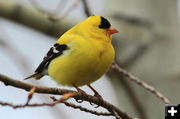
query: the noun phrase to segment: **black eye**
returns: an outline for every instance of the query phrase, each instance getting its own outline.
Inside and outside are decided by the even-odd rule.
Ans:
[[[101,25],[100,23],[99,28],[105,29],[110,28],[111,25],[109,21],[103,17],[101,15]]]

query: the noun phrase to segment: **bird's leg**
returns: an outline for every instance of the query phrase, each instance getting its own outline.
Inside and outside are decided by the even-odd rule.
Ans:
[[[75,85],[74,86],[78,92],[79,93],[81,93],[85,98],[88,94],[87,93]],[[82,103],[84,101],[82,100],[75,100],[79,103]]]
[[[100,101],[100,103],[104,103],[104,101],[101,95],[89,84],[87,86],[94,92],[94,96],[98,98]],[[99,107],[99,106],[100,105],[96,106]]]
[[[74,85],[74,86],[78,92],[85,96],[87,96],[87,93],[78,87]]]
[[[77,93],[75,92],[71,92],[67,93],[63,94],[63,95],[60,99],[61,103],[62,102],[68,99],[77,95]]]
[[[78,87],[76,85],[72,85],[76,88],[77,92],[72,92],[64,94],[61,98],[60,101],[64,101],[79,94],[82,94],[82,98],[87,96],[87,93],[86,92],[82,90]],[[82,103],[83,101],[84,100],[79,100],[75,99],[78,103]]]
[[[94,96],[98,98],[101,98],[103,100],[102,96],[89,84],[87,86],[94,92]]]

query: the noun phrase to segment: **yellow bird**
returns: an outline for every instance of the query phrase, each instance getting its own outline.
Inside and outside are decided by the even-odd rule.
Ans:
[[[35,73],[25,79],[32,78],[39,79],[45,75],[48,75],[58,83],[62,85],[71,86],[75,87],[78,91],[82,91],[77,87],[81,86],[86,85],[92,89],[96,96],[101,96],[97,92],[90,84],[100,78],[103,74],[107,72],[112,63],[114,59],[115,52],[113,47],[111,43],[112,38],[112,34],[119,32],[112,27],[108,20],[101,16],[91,16],[75,26],[62,35],[57,41],[50,49],[46,55],[43,60],[35,71]]]

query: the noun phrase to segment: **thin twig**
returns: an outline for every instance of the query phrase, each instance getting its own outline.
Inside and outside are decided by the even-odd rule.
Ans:
[[[130,102],[131,103],[132,103],[140,118],[143,119],[147,119],[147,114],[143,104],[142,103],[141,97],[140,99],[138,96],[137,94],[136,96],[136,90],[133,89],[135,88],[131,86],[129,81],[127,80],[126,79],[124,76],[116,75],[119,73],[111,70],[108,73],[107,71],[107,76],[109,76],[109,77],[114,79],[114,78],[117,80],[112,80],[112,84],[114,86],[113,84],[118,84],[117,87],[118,88],[120,83],[123,86],[124,90],[129,98]],[[116,87],[115,88],[115,91],[118,90],[118,89],[116,89]],[[115,78],[114,76],[119,76]]]
[[[42,86],[38,86],[22,82],[23,81],[16,80],[14,79],[1,74],[0,75],[0,81],[2,81],[7,87],[8,85],[18,88],[23,89],[27,91],[28,91],[34,87],[36,87],[36,88],[35,92],[38,93],[45,94],[62,95],[68,93],[75,93],[75,91],[65,89],[55,88],[51,88]],[[121,110],[115,106],[106,101],[103,102],[105,103],[101,103],[97,97],[89,95],[85,96],[82,95],[84,94],[79,93],[73,97],[71,98],[74,98],[76,100],[82,100],[84,101],[93,103],[102,107],[106,109],[111,113],[113,113],[113,111],[117,112],[117,113],[121,118],[126,119],[133,119],[130,115],[125,112]]]
[[[59,103],[62,103],[67,106],[75,109],[79,109],[79,110],[93,114],[100,116],[113,116],[113,115],[112,113],[104,112],[99,112],[85,108],[81,106],[73,104],[74,103],[64,102],[60,102],[58,101],[50,103],[41,103],[27,104],[28,103],[24,104],[20,104],[16,105],[9,103],[5,102],[1,102],[0,100],[0,105],[4,106],[8,106],[13,108],[15,109],[19,108],[32,107],[37,107],[48,106],[52,107]]]
[[[99,112],[92,110],[86,108],[78,105],[72,104],[74,103],[64,102],[65,101],[61,102],[67,106],[71,107],[75,109],[81,109],[79,110],[83,111],[97,115],[98,115],[101,116],[99,115],[106,116],[112,116],[113,114],[112,113],[104,112]],[[53,96],[49,97],[55,102],[59,100],[57,99]]]
[[[59,16],[55,15],[58,17],[56,18],[57,20],[61,19],[61,20],[67,16],[69,15],[69,12],[70,14],[72,10],[73,11],[76,7],[77,9],[77,7],[79,4],[79,0],[76,0],[63,14]]]
[[[114,109],[113,111],[114,116],[115,114],[116,119],[121,119],[121,118]]]
[[[143,87],[147,90],[154,94],[155,95],[165,103],[168,104],[170,103],[169,99],[166,97],[161,93],[153,87],[146,83],[142,81],[138,78],[133,75],[125,70],[119,67],[119,65],[115,62],[112,66],[112,68],[116,70],[118,73],[119,71],[119,74],[123,75],[123,76],[132,81]]]
[[[71,107],[75,109],[80,109],[82,111],[86,112],[97,115],[102,116],[113,116],[113,114],[112,113],[104,112],[99,112],[92,110],[90,110],[81,106],[73,104],[74,103],[64,102],[62,103],[65,104],[67,106]]]
[[[76,8],[77,8],[77,7],[79,4],[79,0],[76,0],[67,10],[66,12],[65,10],[65,13],[61,15],[58,15],[58,11],[66,5],[62,5],[62,3],[63,1],[60,2],[54,12],[49,12],[45,10],[44,10],[38,6],[38,4],[33,0],[29,0],[29,1],[31,4],[35,9],[43,14],[45,14],[49,19],[50,20],[55,22],[61,20],[67,16],[68,16],[69,13]],[[65,0],[64,3],[68,2]]]
[[[82,0],[82,1],[84,12],[87,18],[88,17],[92,15],[92,14],[90,10],[88,5],[87,0]]]

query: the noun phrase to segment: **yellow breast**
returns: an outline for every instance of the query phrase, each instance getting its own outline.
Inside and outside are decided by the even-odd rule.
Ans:
[[[60,56],[51,61],[51,62],[48,68],[48,72],[49,76],[53,78],[55,80],[60,84],[70,86],[77,85],[75,86],[80,86],[84,85],[89,84],[100,78],[105,72],[107,72],[112,63],[114,59],[114,50],[112,44],[108,41],[104,41],[100,39],[99,40],[89,39],[84,40],[84,39],[78,37],[73,36],[74,40],[70,40],[66,39],[67,44],[69,48],[68,50],[63,53],[64,54]],[[65,42],[61,41],[61,45]],[[69,39],[73,39],[70,36]]]

